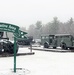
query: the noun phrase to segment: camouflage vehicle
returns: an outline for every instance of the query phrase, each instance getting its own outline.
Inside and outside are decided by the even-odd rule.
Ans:
[[[13,54],[14,52],[14,43],[10,41],[8,37],[3,37],[4,33],[5,32],[0,32],[0,54],[5,53]],[[18,44],[16,47],[16,54],[18,51]],[[6,36],[7,36],[7,35],[6,34]]]

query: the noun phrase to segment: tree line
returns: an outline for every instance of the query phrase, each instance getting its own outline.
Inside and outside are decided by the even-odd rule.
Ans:
[[[31,24],[28,29],[27,31],[29,36],[33,36],[34,39],[38,39],[42,36],[40,35],[44,35],[49,34],[47,35],[52,34],[54,34],[52,35],[57,34],[69,34],[74,35],[74,22],[72,16],[67,22],[63,22],[65,23],[59,21],[57,17],[54,17],[52,21],[45,24],[42,24],[42,21],[37,21],[35,24]]]

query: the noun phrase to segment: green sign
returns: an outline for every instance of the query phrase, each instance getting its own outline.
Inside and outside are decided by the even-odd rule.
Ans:
[[[0,23],[0,31],[5,31],[15,33],[19,33],[19,27],[15,25],[6,23]]]

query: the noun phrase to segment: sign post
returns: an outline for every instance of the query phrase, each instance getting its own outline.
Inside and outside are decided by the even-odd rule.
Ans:
[[[14,72],[16,72],[16,40],[20,38],[21,39],[23,39],[22,35],[23,36],[26,38],[24,35],[27,34],[27,33],[20,30],[19,29],[19,34],[14,34]]]
[[[16,37],[14,37],[14,72],[16,72]]]

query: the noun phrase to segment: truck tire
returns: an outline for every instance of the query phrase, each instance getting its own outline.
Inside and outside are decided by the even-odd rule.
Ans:
[[[4,53],[14,54],[14,44],[10,42],[6,43],[3,44]],[[16,54],[18,51],[18,45],[16,45]]]
[[[11,44],[7,47],[9,47],[9,52],[10,54],[14,54],[14,44]],[[16,47],[16,54],[18,51],[18,44]]]
[[[9,43],[5,45],[4,48],[4,52],[6,52],[10,54],[14,54],[14,44],[13,43]],[[16,54],[18,51],[18,45],[16,48]]]
[[[49,46],[48,42],[45,42],[44,44],[44,48],[49,48]]]
[[[0,52],[1,55],[3,53],[1,49]]]
[[[61,46],[62,49],[67,50],[67,47],[65,43],[62,43]]]
[[[53,47],[53,49],[56,49],[56,47]]]

